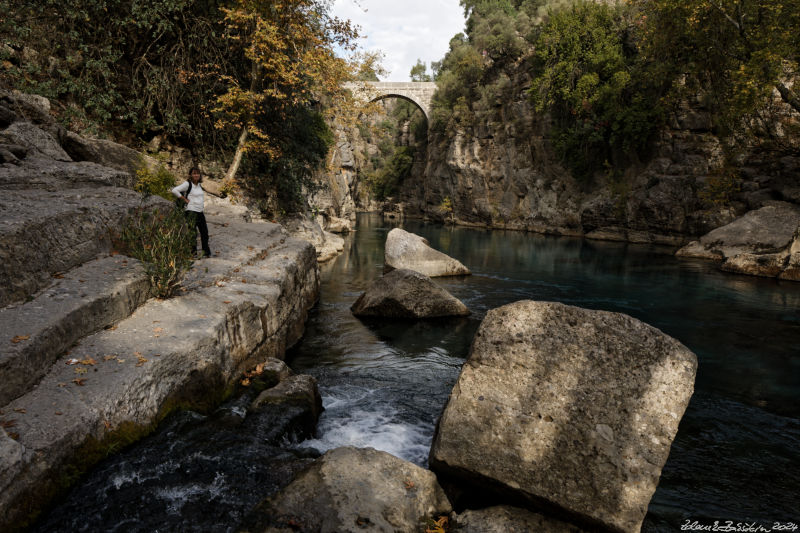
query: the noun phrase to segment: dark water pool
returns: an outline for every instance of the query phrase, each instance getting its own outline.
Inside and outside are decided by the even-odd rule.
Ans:
[[[755,521],[765,524],[800,520],[800,284],[721,273],[709,262],[678,260],[665,248],[552,237],[518,232],[442,227],[408,220],[402,227],[427,238],[433,247],[461,260],[473,273],[472,277],[436,279],[474,312],[470,318],[427,322],[362,321],[352,316],[349,307],[372,279],[382,275],[384,238],[392,227],[373,215],[361,215],[356,233],[348,237],[344,254],[333,263],[322,267],[322,296],[302,342],[290,353],[290,364],[296,371],[313,374],[319,379],[326,409],[319,426],[317,439],[300,444],[322,450],[348,444],[374,447],[425,465],[435,423],[457,377],[475,331],[488,309],[521,299],[557,301],[578,306],[626,313],[653,325],[683,342],[698,355],[699,365],[694,396],[685,415],[644,526],[644,531],[677,531],[689,519],[708,524],[714,520]]]

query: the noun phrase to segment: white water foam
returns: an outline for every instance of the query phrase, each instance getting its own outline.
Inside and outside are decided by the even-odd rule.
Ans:
[[[348,410],[342,409],[337,413],[326,412],[330,415],[321,419],[318,429],[319,438],[307,440],[297,444],[301,447],[310,447],[322,452],[342,446],[369,447],[386,452],[419,465],[426,464],[433,430],[432,426],[428,427],[402,422],[391,409],[379,407],[375,410]]]

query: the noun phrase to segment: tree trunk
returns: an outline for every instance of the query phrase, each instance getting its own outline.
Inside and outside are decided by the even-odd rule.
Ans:
[[[794,109],[795,111],[800,112],[800,99],[794,91],[781,82],[777,82],[775,85],[781,95],[782,99]]]
[[[244,149],[244,147],[247,137],[247,128],[244,127],[238,141],[237,146],[233,160],[226,173],[224,178],[225,182],[230,182],[234,177],[240,165]]]

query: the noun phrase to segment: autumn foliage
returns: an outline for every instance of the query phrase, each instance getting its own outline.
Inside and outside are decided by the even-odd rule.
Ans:
[[[250,173],[280,172],[244,186],[257,196],[266,194],[268,186],[296,191],[325,156],[297,149],[299,144],[285,142],[284,135],[300,130],[313,147],[329,146],[330,134],[323,126],[333,108],[352,106],[352,98],[341,86],[343,81],[353,79],[371,57],[356,53],[357,28],[330,15],[328,0],[161,0],[157,2],[131,2],[124,0],[43,0],[39,2],[0,1],[0,85],[50,97],[58,114],[72,130],[109,130],[127,137],[132,133],[143,143],[158,134],[178,145],[189,146],[196,157],[209,156],[233,163],[228,174],[242,182],[248,177],[236,175],[241,161],[251,155]]]

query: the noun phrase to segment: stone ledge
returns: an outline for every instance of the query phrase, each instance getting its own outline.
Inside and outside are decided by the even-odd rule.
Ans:
[[[81,360],[93,359],[95,364],[67,365],[58,361],[34,389],[1,408],[11,440],[3,436],[0,451],[0,527],[14,525],[46,503],[41,494],[52,494],[58,482],[53,476],[76,459],[81,447],[92,439],[101,441],[120,427],[150,427],[173,406],[187,400],[208,399],[220,394],[240,376],[242,371],[269,357],[282,358],[287,347],[299,340],[308,310],[314,305],[320,290],[313,246],[288,237],[278,225],[250,224],[254,245],[244,253],[235,243],[243,237],[240,226],[213,220],[218,233],[211,233],[225,257],[198,261],[189,276],[195,280],[195,288],[184,295],[170,300],[150,300],[112,330],[103,330],[78,342],[68,356]]]
[[[97,259],[69,272],[30,302],[0,310],[0,329],[8,338],[0,339],[0,374],[4,375],[0,387],[0,405],[4,405],[29,390],[47,371],[56,359],[77,340],[127,317],[148,298],[150,290],[149,282],[139,261],[122,256]],[[23,336],[27,338],[13,342],[12,337]]]
[[[116,229],[130,212],[142,204],[141,194],[123,188],[105,187],[106,188],[67,189],[56,192],[38,190],[20,191],[5,191],[0,198],[0,212],[5,213],[0,223],[0,307],[20,301],[50,285],[53,274],[68,271],[110,250],[110,230]],[[150,197],[144,206],[169,205],[163,199]]]

